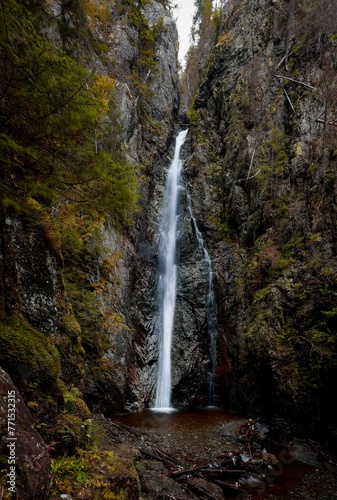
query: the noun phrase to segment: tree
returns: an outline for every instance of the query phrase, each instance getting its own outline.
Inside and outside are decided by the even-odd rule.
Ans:
[[[22,205],[22,200],[32,197],[46,205],[61,199],[102,212],[112,221],[126,221],[127,213],[134,207],[136,179],[134,169],[126,163],[122,153],[115,153],[123,147],[111,147],[105,136],[104,127],[107,120],[118,129],[118,116],[113,110],[114,81],[108,77],[101,77],[89,72],[44,36],[36,25],[36,19],[29,10],[16,0],[7,0],[0,5],[0,167],[2,172],[1,191],[2,207]]]

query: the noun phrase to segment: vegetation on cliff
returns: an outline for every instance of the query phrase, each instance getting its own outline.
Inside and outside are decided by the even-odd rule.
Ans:
[[[114,82],[111,77],[95,75],[67,54],[39,30],[36,16],[18,2],[12,0],[1,6],[1,130],[2,208],[25,209],[24,202],[30,197],[47,206],[63,203],[72,204],[77,211],[89,212],[95,216],[104,215],[107,220],[125,222],[130,211],[134,207],[136,178],[134,168],[128,164],[123,157],[121,143],[117,135],[106,134],[106,122],[118,124],[118,115],[115,109],[116,105],[113,94]]]
[[[91,421],[91,410],[111,415],[122,409],[125,396],[126,364],[125,353],[129,347],[131,330],[122,311],[122,279],[126,279],[123,261],[132,247],[126,236],[134,213],[138,211],[139,177],[144,148],[139,137],[129,148],[126,140],[133,134],[161,132],[164,126],[148,109],[153,92],[149,86],[158,72],[158,46],[169,29],[163,22],[162,15],[172,8],[168,0],[159,1],[151,18],[151,1],[122,0],[117,2],[89,0],[63,2],[9,0],[0,4],[0,229],[1,246],[0,265],[0,336],[1,350],[0,363],[12,377],[33,415],[34,423],[48,446],[53,459],[54,484],[53,493],[67,492],[89,498],[138,498],[138,479],[131,462],[117,458],[112,452],[100,449],[100,431]],[[114,486],[105,480],[106,475],[114,478]],[[0,453],[1,469],[7,458]],[[131,485],[129,490],[124,480],[128,475]],[[151,144],[149,150],[157,151],[157,144]],[[121,61],[114,60],[114,53],[121,55]]]
[[[199,85],[190,112],[194,147],[193,168],[205,169],[213,178],[211,186],[215,202],[209,215],[212,230],[216,229],[228,245],[233,256],[240,255],[240,267],[236,272],[235,299],[236,305],[233,311],[224,310],[225,339],[234,334],[239,341],[230,347],[232,360],[239,357],[241,368],[233,381],[230,374],[219,382],[222,386],[237,385],[229,397],[235,410],[263,411],[267,414],[280,414],[310,431],[324,430],[326,436],[336,436],[336,407],[327,385],[336,383],[336,302],[337,298],[336,225],[336,94],[336,35],[331,2],[264,2],[228,1],[221,10],[221,25],[215,37],[207,63],[200,65]],[[224,301],[231,303],[232,299],[219,289]],[[198,159],[199,148],[204,152]],[[219,263],[218,274],[223,273]]]
[[[38,5],[10,0],[0,5],[0,99],[1,237],[2,249],[1,270],[3,278],[1,284],[1,365],[13,378],[28,403],[38,429],[54,451],[55,456],[73,452],[87,442],[82,432],[91,414],[81,398],[68,397],[73,393],[59,382],[60,375],[70,384],[76,377],[83,377],[85,359],[90,359],[93,367],[100,366],[103,373],[112,367],[105,367],[101,358],[111,345],[107,335],[102,333],[104,320],[99,311],[97,292],[88,279],[90,264],[103,251],[102,229],[109,226],[126,227],[137,202],[137,167],[127,162],[115,92],[116,81],[111,77],[87,68],[85,57],[78,55],[79,40],[87,37],[91,17],[104,16],[101,8],[98,13],[93,3],[77,2],[73,11],[63,9],[58,25],[44,3]],[[26,311],[21,309],[22,298],[28,289],[34,297],[33,286],[20,272],[27,272],[24,241],[37,236],[44,250],[40,252],[34,243],[31,254],[33,282],[49,278],[42,268],[47,265],[54,277],[49,286],[59,286],[53,293],[61,299],[58,307],[64,311],[57,336],[43,326],[43,334],[31,325]],[[50,315],[54,310],[54,300],[35,296],[35,308],[50,306]],[[80,18],[86,33],[71,29]],[[13,233],[13,226],[20,228],[21,247]],[[103,262],[108,274],[114,263]],[[123,325],[123,320],[115,314],[115,324]],[[84,257],[86,265],[80,265]]]

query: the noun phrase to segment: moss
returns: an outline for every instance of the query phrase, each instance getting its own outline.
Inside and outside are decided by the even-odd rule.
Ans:
[[[188,119],[191,125],[192,126],[197,128],[200,122],[200,116],[198,112],[192,107],[188,110],[187,115]]]
[[[54,454],[58,456],[66,453],[70,455],[74,454],[78,448],[85,446],[84,421],[80,417],[65,413],[59,417],[54,434],[56,438],[54,448]]]
[[[51,217],[39,202],[35,199],[29,196],[25,201],[28,208],[28,214],[30,210],[32,213],[28,215],[30,215],[29,220],[35,220],[42,226],[47,240],[51,249],[62,264],[63,264],[63,258],[61,250],[61,237],[59,232],[56,226],[53,222]]]
[[[139,481],[137,473],[131,461],[117,457],[110,451],[85,451],[81,450],[75,457],[64,457],[59,460],[52,460],[52,470],[54,477],[54,481],[51,492],[53,496],[61,493],[65,493],[75,498],[80,498],[84,500],[107,500],[111,499],[120,500],[134,499],[139,498]]]
[[[0,364],[10,375],[16,382],[19,381],[36,384],[41,387],[55,383],[61,369],[60,357],[56,348],[47,337],[35,329],[21,317],[11,318],[4,316],[0,318]]]
[[[74,314],[65,314],[62,319],[61,327],[64,332],[70,337],[79,337],[81,333],[81,327],[78,322]]]
[[[75,388],[71,388],[70,390],[66,390],[63,395],[64,397],[65,408],[66,412],[77,417],[87,420],[91,417],[91,413],[86,404],[80,396],[82,394]]]
[[[232,40],[234,37],[234,33],[231,31],[229,31],[219,36],[217,41],[217,45],[220,46],[221,46]]]

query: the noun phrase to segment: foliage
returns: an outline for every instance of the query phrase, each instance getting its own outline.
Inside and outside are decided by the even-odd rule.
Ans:
[[[165,29],[163,19],[160,19],[151,26],[142,9],[149,4],[149,0],[122,0],[119,6],[120,13],[125,16],[128,25],[135,29],[137,34],[132,41],[138,52],[138,56],[134,59],[131,70],[131,83],[135,90],[136,98],[144,94],[149,95],[151,94],[148,83],[150,76],[156,73],[157,67],[156,43],[162,32]]]
[[[192,127],[197,127],[200,122],[200,116],[198,112],[193,107],[189,107],[191,108],[188,111],[187,116]]]
[[[91,414],[85,402],[83,401],[81,393],[77,388],[72,386],[70,389],[66,389],[63,394],[64,400],[64,407],[66,412],[72,415],[79,417],[84,420],[90,419]]]
[[[137,485],[137,477],[136,472],[131,463],[127,460],[116,457],[113,452],[107,451],[86,451],[80,450],[76,456],[70,457],[64,457],[60,459],[52,461],[52,469],[54,480],[52,487],[52,494],[65,493],[76,498],[81,498],[89,500],[113,500],[127,500],[127,495],[119,480],[114,480],[120,477],[118,476],[128,477],[128,482],[133,482]]]
[[[84,12],[89,18],[93,19],[98,17],[102,23],[108,20],[110,15],[109,2],[106,0],[87,0],[83,4]]]
[[[136,199],[135,193],[136,179],[134,168],[127,164],[120,156],[115,159],[105,147],[104,138],[104,123],[114,105],[113,96],[114,82],[109,78],[91,74],[39,32],[32,14],[20,3],[15,0],[10,0],[1,6],[0,17],[0,82],[0,114],[1,118],[0,135],[2,180],[1,185],[3,206],[17,205],[18,200],[28,196],[48,205],[57,199],[67,200],[79,208],[105,214],[108,220],[125,224],[129,212],[134,206]]]

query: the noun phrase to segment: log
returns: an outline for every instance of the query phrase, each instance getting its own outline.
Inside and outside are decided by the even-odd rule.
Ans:
[[[168,460],[177,465],[180,465],[180,462],[172,456],[168,455],[161,450],[157,448],[154,448],[155,451],[161,456]]]
[[[183,483],[185,488],[189,490],[193,493],[199,496],[198,497],[198,498],[210,500],[218,500],[218,496],[216,496],[210,491],[205,491],[205,489],[197,484],[196,484],[189,480],[185,480]]]
[[[162,461],[162,459],[163,458],[159,457],[153,453],[152,453],[149,451],[139,448],[138,447],[138,451],[139,451],[145,456],[149,458],[151,458],[157,460]]]

